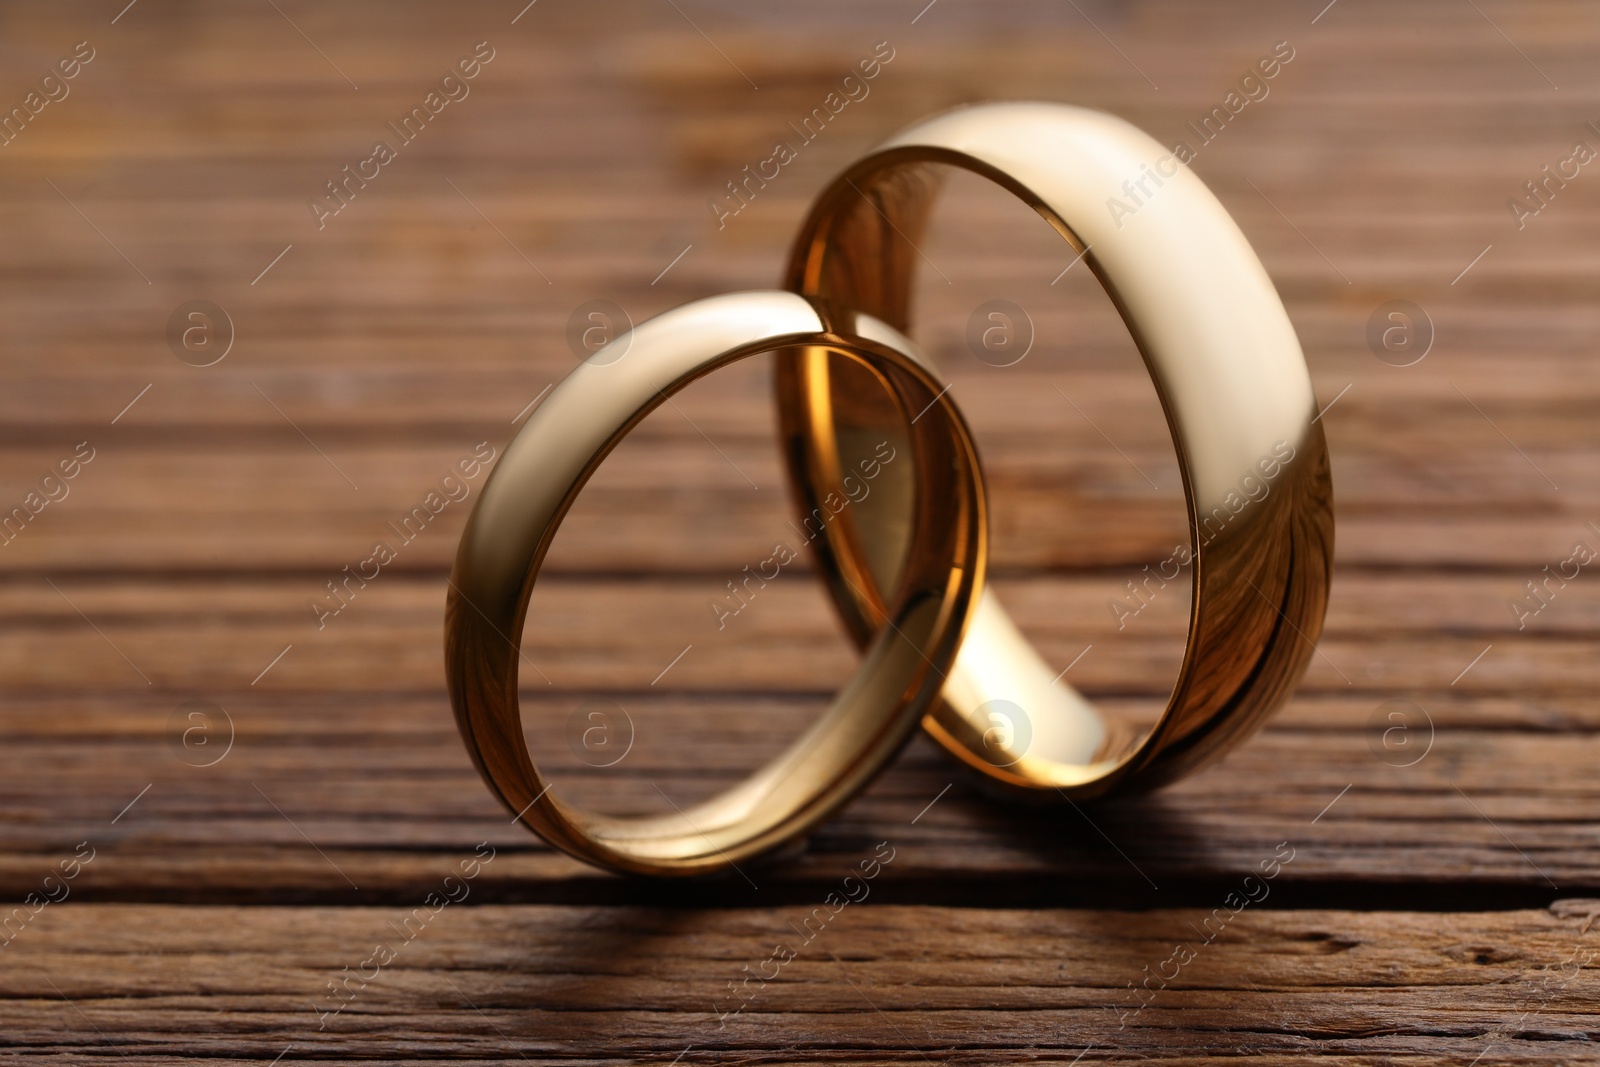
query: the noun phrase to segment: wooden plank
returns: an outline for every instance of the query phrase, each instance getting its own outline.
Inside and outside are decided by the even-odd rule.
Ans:
[[[1219,897],[1215,910],[1128,912],[910,908],[844,903],[816,918],[812,905],[736,911],[445,905],[435,913],[401,908],[184,908],[64,904],[48,907],[16,936],[0,979],[0,1023],[18,1060],[67,1056],[149,1062],[200,1056],[250,1059],[367,1056],[408,1063],[451,1057],[531,1063],[804,1061],[848,1064],[903,1062],[928,1057],[990,1063],[1099,1062],[1157,1058],[1216,1064],[1259,1055],[1332,1065],[1396,1061],[1593,1063],[1595,931],[1587,929],[1596,901],[1564,901],[1549,910],[1459,914],[1286,911],[1247,904],[1234,913]],[[857,879],[850,891],[871,900],[872,884]],[[436,865],[440,886],[460,860]],[[328,993],[329,982],[347,984],[340,1000]],[[854,865],[834,871],[838,885]]]
[[[444,577],[382,573],[365,587],[344,586],[343,610],[319,617],[342,603],[325,584],[341,571],[273,577],[103,580],[19,581],[0,587],[0,616],[14,632],[0,653],[0,684],[23,692],[51,685],[120,689],[148,678],[166,690],[208,686],[247,687],[274,653],[293,642],[301,653],[260,684],[274,688],[437,692]],[[740,614],[720,619],[709,605],[718,597],[737,606],[725,586],[739,571],[702,571],[678,576],[554,577],[536,587],[525,641],[536,666],[556,686],[634,691],[646,687],[687,642],[701,642],[663,684],[705,691],[793,689],[825,693],[827,679],[841,680],[855,659],[816,581],[808,575],[783,576],[752,594]],[[1337,583],[1321,653],[1308,668],[1308,690],[1560,692],[1589,686],[1592,667],[1572,661],[1600,621],[1600,584],[1545,589],[1546,607],[1519,620],[1509,601],[1527,597],[1525,582],[1542,571],[1521,574],[1414,576],[1399,584],[1386,572],[1359,573]],[[1073,674],[1088,691],[1161,694],[1175,675],[1188,619],[1187,590],[1175,583],[1153,593],[1144,611],[1119,618],[1107,601],[1131,602],[1125,583],[1139,571],[1105,575],[1023,575],[997,578],[994,587],[1049,658],[1065,666],[1088,644],[1098,643]],[[763,656],[779,645],[792,649],[793,656]],[[1496,651],[1466,670],[1487,643]]]
[[[1382,745],[1389,722],[1372,723],[1388,693],[1301,700],[1275,724],[1223,763],[1155,796],[1085,808],[1024,809],[989,799],[929,743],[919,740],[869,791],[815,833],[808,855],[762,878],[795,893],[841,853],[892,832],[904,848],[893,878],[903,899],[984,900],[1185,902],[1248,866],[1258,850],[1287,838],[1303,849],[1284,891],[1301,900],[1539,901],[1600,886],[1589,767],[1595,757],[1593,710],[1581,696],[1546,698],[1533,707],[1507,699],[1424,700],[1426,719],[1412,720],[1414,751]],[[0,886],[21,894],[33,880],[40,857],[89,838],[105,855],[79,889],[98,899],[392,901],[442,851],[488,838],[508,854],[483,891],[508,900],[650,900],[672,891],[649,883],[624,883],[555,857],[498,809],[466,760],[442,697],[333,698],[326,691],[214,697],[234,725],[233,749],[214,767],[196,769],[183,762],[173,713],[196,693],[138,700],[72,695],[21,705],[4,744]],[[657,788],[684,803],[732,783],[814,715],[820,700],[753,695],[568,693],[529,695],[536,750],[568,799],[623,811],[663,808]],[[568,721],[580,703],[614,700],[635,723],[635,748],[613,769],[588,770],[569,746]],[[742,902],[743,883],[731,878],[712,891]],[[138,796],[137,805],[114,825],[110,820]]]
[[[370,448],[326,441],[333,465],[298,438],[277,448],[197,450],[195,445],[118,451],[101,441],[94,460],[0,552],[1,573],[128,570],[195,571],[339,567],[386,535],[490,436],[467,433],[427,449]],[[1568,554],[1575,540],[1600,541],[1586,523],[1600,521],[1600,486],[1591,491],[1586,452],[1539,453],[1537,470],[1502,444],[1449,461],[1419,461],[1404,442],[1389,456],[1336,458],[1339,563],[1375,566],[1494,567],[1535,570]],[[794,522],[773,445],[768,438],[718,438],[721,457],[696,434],[692,439],[640,438],[581,495],[550,565],[555,569],[668,571],[703,566],[738,568]],[[1170,452],[1134,452],[1135,469],[1113,452],[1083,444],[1076,461],[1038,449],[1025,459],[1017,442],[995,442],[990,475],[997,568],[1065,568],[1158,562],[1185,531],[1180,485]],[[70,444],[7,456],[4,507],[20,506],[57,461],[72,457]],[[398,565],[439,569],[448,565],[467,507],[451,506]],[[160,508],[145,507],[152,482],[163,486]],[[1490,514],[1474,503],[1487,498],[1506,502]],[[1539,470],[1566,487],[1550,491]],[[1159,490],[1144,482],[1139,469],[1158,480]],[[483,476],[465,483],[474,498]]]

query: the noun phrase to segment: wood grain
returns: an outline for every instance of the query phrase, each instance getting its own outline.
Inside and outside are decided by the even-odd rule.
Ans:
[[[0,984],[0,1020],[16,1052],[149,1062],[224,1052],[244,1059],[377,1057],[407,1064],[440,1058],[543,1063],[594,1063],[596,1049],[625,1062],[772,1060],[853,1064],[934,1057],[953,1062],[1019,1063],[1164,1059],[1207,1064],[1251,1056],[1321,1063],[1462,1062],[1593,1063],[1596,931],[1585,929],[1597,901],[1560,901],[1549,910],[1440,914],[1218,909],[1147,912],[994,910],[852,904],[806,927],[809,903],[778,910],[449,906],[407,928],[408,909],[324,908],[179,909],[113,905],[50,908],[17,938]],[[371,964],[377,944],[394,953],[387,967]],[[784,963],[767,964],[779,944],[793,951]]]
[[[1594,20],[1563,4],[1180,3],[740,5],[709,3],[208,6],[71,2],[0,9],[0,108],[19,103],[51,64],[85,38],[97,56],[0,157],[0,515],[84,441],[96,457],[0,551],[0,895],[15,908],[84,843],[95,859],[0,951],[0,1042],[17,1062],[360,1060],[576,1063],[1271,1062],[1466,1064],[1597,1062],[1592,918],[1599,893],[1599,580],[1585,568],[1521,620],[1510,604],[1582,542],[1600,548],[1600,379],[1593,374],[1600,188],[1586,167],[1519,229],[1506,204],[1600,122]],[[1333,453],[1338,530],[1329,625],[1299,693],[1262,733],[1223,762],[1159,794],[1091,806],[1025,809],[989,797],[922,739],[797,852],[706,882],[660,885],[591,871],[512,826],[471,770],[443,697],[440,615],[454,545],[483,475],[322,626],[312,604],[481,442],[501,450],[528,404],[575,363],[564,334],[575,307],[606,298],[636,321],[701,295],[774,284],[808,198],[855,155],[928,112],[982,99],[1047,99],[1104,108],[1174,142],[1280,40],[1296,57],[1194,163],[1257,249],[1300,331]],[[530,737],[565,795],[625,811],[703,796],[746,773],[808,722],[855,661],[805,560],[719,631],[708,603],[789,532],[766,367],[759,358],[703,380],[641,426],[592,482],[561,532],[529,617],[524,695]],[[1183,652],[1189,594],[1176,582],[1122,628],[1106,603],[1184,535],[1182,490],[1161,406],[1109,301],[1058,238],[996,189],[954,179],[924,245],[917,331],[976,430],[992,489],[995,587],[1044,654],[1095,700],[1137,719],[1157,712]],[[481,40],[496,54],[458,100],[320,230],[305,204]],[[882,40],[896,50],[880,78],[722,230],[705,205]],[[382,976],[320,1030],[314,1002],[482,844],[496,857]],[[737,1018],[712,1010],[882,841],[896,858]],[[1135,986],[1282,845],[1294,861],[1141,1012]],[[1001,296],[1029,311],[1037,344],[1017,367],[983,366],[963,340],[971,309]],[[628,712],[634,748],[612,769],[588,768],[568,743],[573,712],[593,700]],[[227,309],[235,346],[209,368],[174,358],[168,316],[195,298]],[[1425,308],[1434,346],[1408,368],[1373,358],[1368,317],[1393,298]],[[205,745],[182,743],[192,707],[207,708]]]

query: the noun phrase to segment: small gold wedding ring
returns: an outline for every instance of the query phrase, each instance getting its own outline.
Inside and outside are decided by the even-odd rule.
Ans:
[[[791,292],[740,292],[701,300],[656,316],[595,353],[561,382],[527,420],[490,476],[466,526],[455,561],[446,611],[445,655],[449,691],[462,737],[490,788],[522,822],[557,848],[604,867],[636,873],[686,875],[718,870],[793,840],[849,799],[897,752],[939,695],[981,588],[987,550],[984,492],[977,458],[966,426],[907,338],[867,315],[834,311]],[[900,412],[898,438],[908,444],[917,479],[907,520],[910,543],[895,596],[874,600],[873,631],[860,665],[818,720],[785,750],[741,784],[707,801],[664,815],[624,816],[580,811],[564,803],[535,766],[524,735],[518,700],[520,642],[531,593],[558,525],[600,462],[648,413],[690,382],[736,360],[767,351],[819,369],[839,359],[874,377]]]

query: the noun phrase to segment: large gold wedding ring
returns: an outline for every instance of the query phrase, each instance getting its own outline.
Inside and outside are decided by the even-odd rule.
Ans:
[[[706,299],[660,314],[596,352],[560,383],[525,423],[486,483],[461,539],[447,603],[445,645],[448,686],[457,721],[471,756],[492,790],[531,830],[572,855],[613,869],[652,874],[693,874],[720,869],[796,838],[856,793],[898,750],[939,695],[981,587],[987,536],[981,473],[967,428],[909,341],[882,323],[854,312],[837,314],[793,293],[742,292]],[[518,687],[521,634],[535,580],[558,526],[589,477],[629,430],[672,393],[726,364],[768,350],[847,361],[875,379],[892,399],[899,428],[917,474],[908,524],[911,539],[898,592],[877,615],[863,661],[816,723],[745,782],[705,802],[664,815],[622,816],[579,811],[561,801],[530,758],[520,718]]]
[[[1134,126],[1104,113],[1048,103],[969,106],[913,125],[844,171],[816,201],[794,247],[787,284],[797,292],[855,308],[908,332],[913,275],[942,164],[982,174],[1023,200],[1063,236],[1098,276],[1138,344],[1170,424],[1186,492],[1194,568],[1189,644],[1163,716],[1153,728],[1138,731],[1080,697],[1028,644],[990,591],[985,592],[943,696],[924,725],[950,752],[992,779],[1029,795],[1080,798],[1165,784],[1216,757],[1250,734],[1286,699],[1314,651],[1328,595],[1333,538],[1330,470],[1309,375],[1293,328],[1270,280],[1242,233],[1215,197],[1173,154]],[[855,372],[838,360],[808,352],[779,361],[777,394],[783,431],[807,444],[788,453],[800,508],[808,513],[837,486],[837,473],[859,445],[859,434],[882,425],[880,409],[854,387]],[[882,490],[829,529],[818,554],[832,596],[856,642],[876,640],[879,611],[916,536],[908,530],[905,506]]]

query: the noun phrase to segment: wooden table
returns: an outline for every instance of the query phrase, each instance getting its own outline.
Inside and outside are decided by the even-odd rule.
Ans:
[[[0,1043],[8,1062],[328,1061],[993,1063],[1306,1058],[1328,1063],[1595,1063],[1600,760],[1600,577],[1571,559],[1600,545],[1600,430],[1596,429],[1600,176],[1576,162],[1535,201],[1524,186],[1600,140],[1599,26],[1574,4],[1334,2],[1276,4],[879,2],[788,7],[710,3],[391,5],[72,3],[0,12],[0,106],[15,107],[83,40],[92,53],[0,150],[0,507],[25,506],[0,546],[0,886],[14,906],[0,953]],[[608,299],[635,321],[692,298],[776,282],[789,235],[813,193],[850,158],[912,119],[964,101],[1030,97],[1106,108],[1175,143],[1282,41],[1294,54],[1193,160],[1260,252],[1300,332],[1325,411],[1338,495],[1338,572],[1325,635],[1298,694],[1266,730],[1221,764],[1156,795],[1086,807],[1021,808],[989,798],[922,739],[796,855],[696,885],[620,880],[553,854],[494,804],[460,747],[442,687],[441,610],[453,546],[482,477],[443,481],[475,448],[502,449],[528,406],[575,363],[566,334],[580,304]],[[649,419],[604,468],[563,529],[529,619],[528,731],[570,795],[630,811],[703,796],[752,767],[813,715],[854,660],[810,570],[798,563],[718,631],[709,604],[786,530],[767,369],[756,360],[703,381]],[[1159,709],[1182,652],[1188,593],[1175,581],[1130,620],[1106,605],[1185,534],[1181,490],[1162,413],[1123,328],[1093,280],[1027,211],[974,181],[954,181],[925,244],[920,337],[944,367],[985,451],[995,506],[993,582],[1040,649],[1089,695],[1139,715]],[[1029,311],[1036,347],[1012,368],[982,365],[962,340],[974,307],[1000,297]],[[613,767],[589,767],[574,742],[595,706],[627,711],[634,744]],[[722,226],[710,202],[783,139],[799,145],[795,160]],[[881,41],[893,56],[811,142],[793,130]],[[1393,299],[1420,305],[1414,365],[1368,338]],[[865,898],[817,921],[815,910],[864,859],[891,852]],[[452,93],[409,143],[391,130],[433,91]],[[377,578],[328,592],[383,541],[395,551]],[[1288,854],[1264,898],[1231,910],[1250,873]],[[483,41],[471,81],[440,81]],[[309,207],[350,166],[344,199]]]

